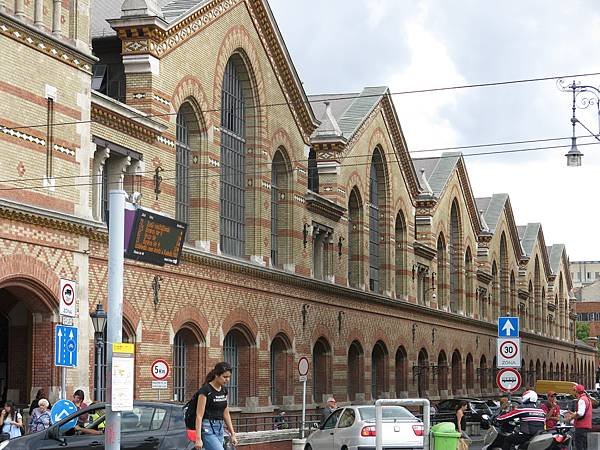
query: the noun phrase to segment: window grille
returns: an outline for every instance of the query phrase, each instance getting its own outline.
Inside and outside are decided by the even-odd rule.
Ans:
[[[173,378],[174,400],[179,401],[183,401],[187,398],[185,390],[186,368],[186,344],[180,333],[177,333],[174,340],[173,349]]]
[[[220,242],[221,250],[226,254],[240,257],[244,255],[245,197],[244,193],[245,185],[244,177],[245,157],[245,123],[243,87],[239,74],[232,59],[230,59],[226,67],[223,83],[222,92],[221,121],[221,169],[220,192]]]
[[[316,151],[311,148],[309,152],[308,161],[308,189],[316,193],[320,192],[319,191],[319,177],[316,156]]]
[[[378,186],[377,173],[375,163],[372,163],[370,173],[370,190],[369,221],[369,263],[370,267],[369,284],[370,291],[376,292],[380,292],[379,281],[379,251],[379,216],[378,193]]]
[[[176,123],[176,137],[177,141],[176,146],[176,219],[188,224],[189,218],[189,167],[191,150],[189,146],[189,130],[185,115],[186,110],[180,110],[177,116]]]
[[[239,352],[237,340],[234,334],[229,333],[224,340],[224,360],[232,367],[230,384],[228,386],[228,401],[230,405],[238,405],[238,384]]]

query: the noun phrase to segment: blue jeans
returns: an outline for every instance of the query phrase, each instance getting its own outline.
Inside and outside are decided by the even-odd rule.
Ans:
[[[203,443],[203,449],[208,450],[223,450],[224,440],[224,422],[221,420],[202,420],[202,427],[201,436]]]

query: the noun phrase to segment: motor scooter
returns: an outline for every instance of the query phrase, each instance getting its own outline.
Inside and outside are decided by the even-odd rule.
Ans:
[[[573,443],[573,426],[559,426],[554,429],[542,431],[533,436],[530,440],[517,446],[516,450],[571,450]],[[518,422],[515,421],[502,427],[495,421],[494,421],[484,435],[484,438],[482,450],[501,450],[505,438],[511,434],[518,432]]]

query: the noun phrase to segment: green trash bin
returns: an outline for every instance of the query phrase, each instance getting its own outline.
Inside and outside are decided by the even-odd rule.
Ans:
[[[458,441],[461,435],[460,433],[455,430],[455,424],[451,422],[441,422],[431,427],[431,435],[433,439],[433,450],[456,450],[458,445]]]

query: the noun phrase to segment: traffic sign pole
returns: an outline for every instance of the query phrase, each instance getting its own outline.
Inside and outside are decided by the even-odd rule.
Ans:
[[[110,377],[107,383],[108,393],[106,413],[106,422],[105,445],[106,450],[120,450],[121,432],[121,413],[112,410],[112,396],[113,392],[112,373],[113,344],[122,342],[123,287],[125,206],[126,192],[122,190],[111,190],[109,194],[109,241],[108,264],[108,300],[107,323],[107,359],[108,365],[107,376]]]
[[[304,439],[305,428],[306,408],[306,396],[307,376],[309,369],[309,360],[305,357],[301,357],[298,363],[298,370],[301,380],[303,384],[302,409],[302,417],[301,434],[300,438]]]

